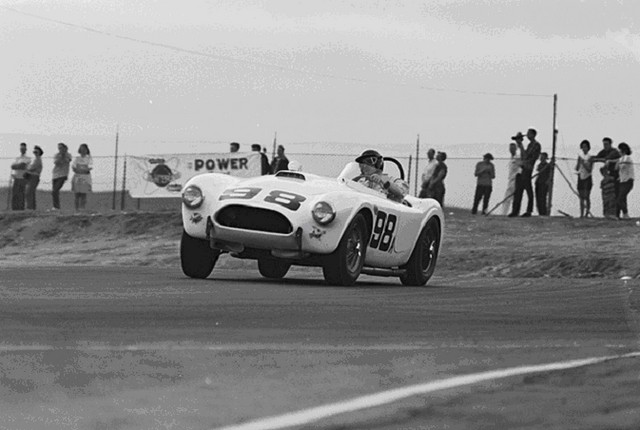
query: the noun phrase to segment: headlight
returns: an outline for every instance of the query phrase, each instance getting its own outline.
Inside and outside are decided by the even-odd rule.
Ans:
[[[186,207],[191,209],[195,209],[201,206],[204,200],[204,196],[201,189],[194,185],[190,185],[183,191],[182,196],[182,200]]]
[[[334,220],[335,216],[335,211],[333,207],[327,202],[322,201],[315,204],[312,210],[312,215],[314,220],[321,225],[325,225],[330,223]]]

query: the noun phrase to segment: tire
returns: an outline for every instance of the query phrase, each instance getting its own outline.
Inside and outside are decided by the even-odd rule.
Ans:
[[[348,286],[353,285],[356,281],[360,274],[365,260],[366,250],[368,242],[368,231],[365,219],[362,214],[358,214],[349,225],[340,241],[336,250],[328,256],[327,260],[323,266],[323,274],[326,281],[329,285]]]
[[[262,258],[258,260],[258,268],[259,272],[263,277],[273,279],[281,279],[286,275],[290,268],[291,264],[280,260],[268,258]]]
[[[212,271],[220,254],[219,250],[211,249],[207,240],[195,238],[189,235],[183,230],[180,247],[181,266],[183,273],[187,276],[192,278],[203,279],[208,277]]]
[[[440,228],[436,219],[432,218],[427,223],[421,232],[410,258],[405,267],[407,272],[399,277],[404,286],[424,286],[432,276],[435,270],[440,244]]]

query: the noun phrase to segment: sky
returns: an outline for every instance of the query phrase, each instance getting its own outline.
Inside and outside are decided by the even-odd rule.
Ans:
[[[584,138],[599,148],[602,137],[611,136],[615,142],[625,141],[640,151],[640,2],[616,0],[432,0],[428,1],[324,0],[146,0],[0,0],[0,156],[13,156],[21,136],[49,145],[51,154],[58,140],[92,139],[94,153],[112,154],[115,131],[124,150],[131,154],[201,151],[228,147],[229,141],[270,145],[274,138],[289,148],[313,148],[317,150],[368,146],[387,151],[412,149],[419,138],[421,147],[468,148],[507,144],[514,133],[534,126],[544,149],[551,152],[554,97],[557,93],[558,152],[573,155]]]

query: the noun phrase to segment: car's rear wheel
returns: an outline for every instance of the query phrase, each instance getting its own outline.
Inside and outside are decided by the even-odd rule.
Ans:
[[[347,228],[336,249],[327,259],[323,267],[323,274],[326,282],[332,285],[349,286],[355,283],[361,272],[365,258],[368,239],[366,222],[363,214],[358,214],[352,221]]]
[[[400,277],[402,284],[408,286],[424,286],[432,276],[435,270],[436,263],[440,245],[440,227],[436,218],[431,218],[427,223],[421,232],[410,258],[406,266],[406,273]]]
[[[269,258],[259,258],[258,261],[258,268],[259,272],[263,277],[273,279],[281,279],[286,275],[290,268],[291,264],[280,260]]]
[[[181,265],[183,273],[187,276],[193,278],[203,279],[209,276],[213,269],[217,261],[220,254],[219,250],[211,249],[207,240],[203,239],[195,238],[189,235],[183,230],[181,241],[180,249]]]

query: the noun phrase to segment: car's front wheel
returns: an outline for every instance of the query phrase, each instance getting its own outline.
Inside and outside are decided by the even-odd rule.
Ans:
[[[189,235],[183,230],[181,241],[180,249],[181,265],[183,273],[187,276],[193,278],[203,279],[209,276],[213,269],[217,261],[220,254],[219,250],[211,249],[207,240],[203,239],[195,238]]]
[[[290,268],[291,264],[283,261],[274,259],[266,258],[260,258],[258,261],[258,268],[259,272],[263,277],[273,279],[281,279],[286,275]]]
[[[355,283],[361,272],[365,260],[366,250],[368,239],[366,222],[363,215],[358,214],[352,221],[347,228],[336,249],[327,259],[323,267],[323,274],[326,282],[332,285],[349,286]]]
[[[440,245],[440,226],[435,218],[431,218],[422,230],[409,260],[405,267],[407,272],[399,277],[402,284],[408,286],[421,286],[425,285],[434,273]]]

